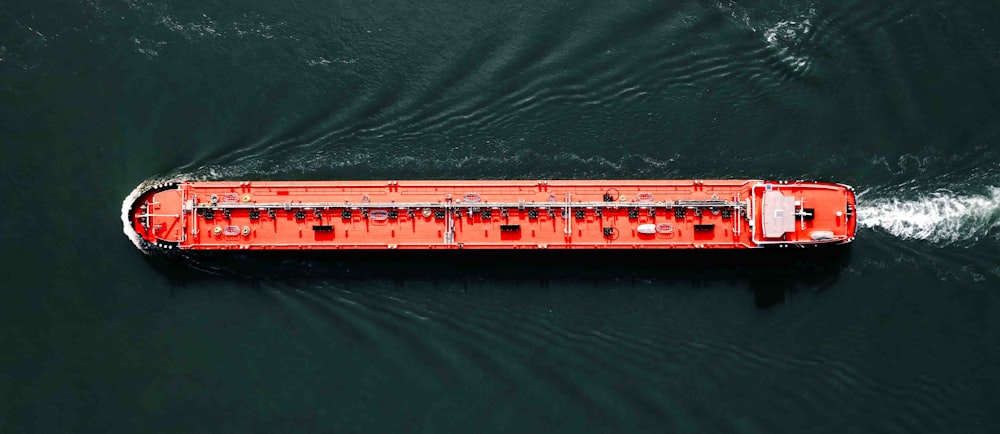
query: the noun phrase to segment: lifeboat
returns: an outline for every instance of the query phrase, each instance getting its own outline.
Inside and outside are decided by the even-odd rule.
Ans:
[[[605,180],[481,181],[297,181],[178,182],[149,186],[128,198],[123,208],[126,233],[138,243],[169,249],[212,250],[500,249],[746,249],[842,245],[854,241],[856,228],[856,200],[853,188],[844,184],[804,181],[727,180]]]

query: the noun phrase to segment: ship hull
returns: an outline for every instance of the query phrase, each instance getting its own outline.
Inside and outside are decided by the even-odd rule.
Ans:
[[[640,249],[738,249],[804,247],[846,244],[854,240],[856,199],[851,186],[819,182],[786,182],[755,180],[661,180],[495,181],[302,181],[182,182],[154,185],[134,196],[123,210],[126,229],[140,243],[171,249],[206,250],[395,250]]]

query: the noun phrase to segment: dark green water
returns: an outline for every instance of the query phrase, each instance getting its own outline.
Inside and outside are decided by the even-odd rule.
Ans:
[[[17,0],[0,8],[0,184],[3,190],[0,320],[0,432],[997,432],[1000,428],[1000,91],[1000,4],[994,1],[782,0],[508,2]],[[147,258],[121,234],[122,198],[146,179],[817,178],[851,184],[861,193],[860,234],[850,252],[834,259],[725,257],[720,265],[686,256],[512,258],[269,256]]]

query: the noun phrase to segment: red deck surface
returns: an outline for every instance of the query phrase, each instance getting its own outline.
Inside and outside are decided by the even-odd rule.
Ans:
[[[141,195],[132,206],[129,219],[138,235],[147,241],[184,249],[420,249],[707,248],[741,248],[801,244],[840,244],[854,240],[854,193],[849,187],[828,183],[782,183],[751,180],[671,181],[604,180],[600,181],[396,181],[272,182],[187,182]],[[764,209],[763,195],[770,188],[772,203],[784,203],[785,209]],[[764,229],[766,218],[774,236],[776,224],[791,230],[766,239]]]

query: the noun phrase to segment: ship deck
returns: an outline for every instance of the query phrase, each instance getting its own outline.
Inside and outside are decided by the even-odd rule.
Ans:
[[[150,242],[186,249],[551,249],[746,248],[772,245],[815,244],[853,240],[853,193],[836,183],[768,183],[751,180],[621,181],[381,181],[275,182],[186,182],[144,195],[137,201],[132,219],[137,234]],[[821,232],[824,239],[817,240],[815,234]]]

